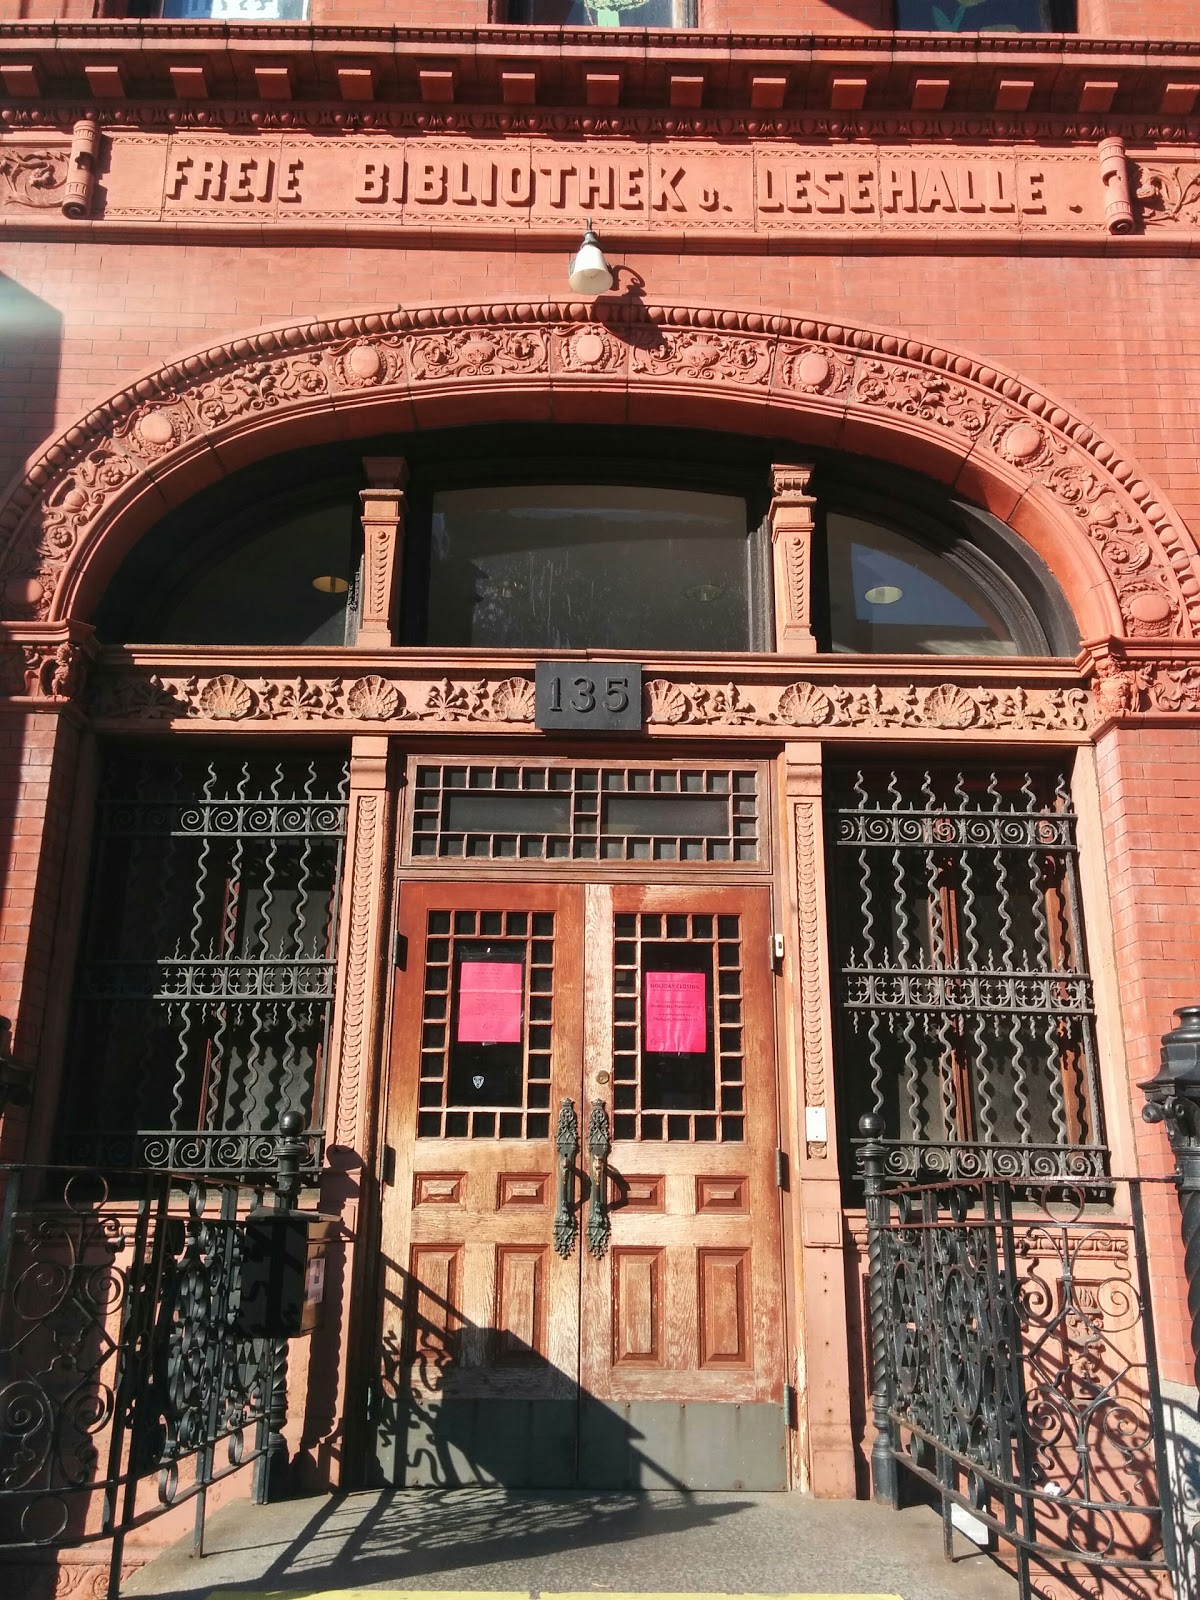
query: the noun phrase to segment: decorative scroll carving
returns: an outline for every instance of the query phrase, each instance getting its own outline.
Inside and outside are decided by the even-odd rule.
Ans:
[[[336,1144],[348,1148],[356,1147],[366,1030],[368,974],[380,796],[374,792],[357,795],[351,842],[353,861],[350,874],[350,905],[340,1053],[338,1058]]]
[[[772,470],[772,502],[768,513],[774,565],[776,651],[787,654],[810,654],[815,652],[816,644],[811,627],[810,573],[815,501],[808,491],[811,467],[776,466]]]
[[[0,151],[0,207],[17,206],[41,209],[61,206],[64,198],[69,154],[67,150],[41,150],[16,148]]]
[[[170,673],[158,667],[107,665],[94,676],[86,705],[92,717],[105,722],[175,721],[385,724],[407,722],[447,728],[468,724],[529,730],[534,723],[534,691],[531,676],[512,674],[502,678],[420,675],[420,665],[390,666],[358,676],[331,670],[324,676],[310,666],[302,676],[281,665],[276,674]],[[815,681],[754,678],[713,683],[653,676],[643,687],[648,730],[809,733],[816,729],[835,731],[919,730],[962,733],[1000,730],[1022,733],[1084,735],[1101,711],[1100,695],[1075,686],[1034,686],[1005,682],[967,684],[932,680],[883,684],[839,679],[829,670]],[[1182,669],[1170,683],[1165,675],[1145,680],[1159,699],[1175,694],[1181,708],[1192,709],[1200,676],[1200,663]]]
[[[1149,228],[1166,223],[1172,223],[1193,226],[1200,222],[1200,167],[1142,163],[1135,165],[1136,193],[1144,225]]]
[[[1128,164],[1124,140],[1115,136],[1102,141],[1099,146],[1102,182],[1105,190],[1105,219],[1109,232],[1116,236],[1135,232],[1136,222],[1131,202]]]
[[[57,644],[27,644],[22,646],[24,693],[37,699],[70,700],[80,687],[85,661],[80,647],[70,641]]]
[[[879,332],[753,312],[616,304],[541,303],[398,310],[262,332],[197,353],[114,396],[49,446],[0,510],[0,580],[10,616],[53,619],[70,612],[78,572],[131,497],[168,478],[210,436],[279,420],[281,446],[294,416],[316,406],[324,413],[376,402],[391,415],[400,398],[417,399],[430,385],[459,389],[473,399],[490,383],[551,391],[557,381],[644,389],[646,394],[710,396],[732,387],[770,407],[771,418],[823,407],[828,399],[889,429],[934,430],[977,468],[1043,487],[1054,514],[1100,554],[1126,634],[1134,638],[1194,637],[1200,634],[1200,582],[1192,538],[1145,477],[1106,440],[1035,389],[972,358]]]
[[[822,971],[823,929],[816,863],[822,847],[818,800],[802,799],[795,806],[796,880],[799,936],[800,1024],[803,1058],[804,1099],[807,1107],[824,1107],[826,1102],[825,1059],[826,1042],[822,1010],[824,987]],[[828,1154],[827,1143],[820,1141],[808,1141],[805,1151],[810,1159],[825,1159]]]
[[[1084,732],[1088,726],[1088,696],[1082,689],[1036,689],[940,684],[927,689],[913,684],[820,687],[800,680],[779,692],[774,710],[762,710],[747,700],[736,684],[715,689],[694,682],[676,685],[653,679],[648,688],[652,722],[656,706],[666,707],[669,713],[661,719],[675,724],[780,726],[801,731],[823,726],[868,729],[918,728],[929,730],[1004,729]]]

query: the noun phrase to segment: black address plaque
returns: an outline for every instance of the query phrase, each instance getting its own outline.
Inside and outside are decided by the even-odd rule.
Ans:
[[[640,731],[643,723],[641,666],[627,663],[579,662],[538,662],[535,668],[535,725],[542,730]]]

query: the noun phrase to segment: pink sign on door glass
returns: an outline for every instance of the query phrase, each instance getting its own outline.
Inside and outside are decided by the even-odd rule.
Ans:
[[[519,1043],[522,1036],[522,966],[520,962],[502,961],[463,962],[459,971],[457,1043]]]
[[[691,971],[679,972],[653,971],[645,974],[645,1000],[643,1026],[643,1047],[647,1052],[702,1053],[706,1050],[706,973]]]

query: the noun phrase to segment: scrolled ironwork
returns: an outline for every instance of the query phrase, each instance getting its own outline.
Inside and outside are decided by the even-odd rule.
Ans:
[[[254,1171],[257,1140],[269,1135],[284,1107],[298,1105],[313,1126],[321,1125],[322,1075],[333,1008],[336,922],[347,805],[347,765],[341,756],[209,751],[199,755],[121,752],[106,768],[101,785],[87,926],[73,1007],[71,1089],[60,1149],[61,1157],[95,1165],[119,1161],[192,1170]]]
[[[608,1249],[611,1237],[611,1224],[608,1208],[608,1158],[612,1147],[611,1130],[607,1110],[603,1101],[594,1101],[589,1115],[588,1134],[589,1179],[590,1191],[586,1236],[589,1253],[596,1259],[602,1258]]]
[[[883,1118],[889,1171],[896,1175],[1068,1179],[1098,1176],[1105,1170],[1091,980],[1086,966],[1076,865],[1075,821],[1065,772],[1046,768],[1008,770],[865,766],[834,783],[829,813],[837,974],[839,1072],[850,1108]]]
[[[557,1180],[557,1200],[553,1228],[553,1242],[556,1253],[564,1260],[571,1258],[579,1232],[579,1225],[575,1210],[575,1162],[579,1149],[579,1129],[574,1101],[565,1097],[561,1105],[556,1134],[556,1149],[558,1157]]]
[[[1073,1582],[1082,1571],[1120,1573],[1121,1593],[1152,1595],[1176,1561],[1141,1209],[1144,1180],[1053,1182],[1038,1187],[992,1178],[902,1184],[886,1177],[882,1147],[867,1140],[868,1232],[878,1451],[940,1491],[948,1530],[954,1504],[968,1511],[1016,1549],[1022,1597],[1038,1593],[1035,1571]]]
[[[286,1341],[258,1335],[242,1323],[242,1273],[248,1260],[250,1212],[273,1186],[284,1203],[297,1194],[307,1144],[295,1115],[286,1130],[259,1136],[271,1145],[270,1170],[250,1189],[236,1176],[140,1170],[116,1172],[0,1165],[0,1545],[28,1550],[112,1537],[109,1600],[116,1598],[124,1533],[172,1504],[196,1499],[200,1540],[207,1489],[235,1470],[266,1457],[286,1370]],[[157,1482],[156,1505],[138,1499],[138,1485],[150,1477]]]

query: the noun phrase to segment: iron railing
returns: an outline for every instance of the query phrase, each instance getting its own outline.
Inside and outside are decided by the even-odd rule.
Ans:
[[[871,1459],[876,1499],[898,1504],[904,1473],[940,1495],[948,1557],[954,1523],[965,1513],[1017,1573],[1021,1597],[1107,1594],[1162,1600],[1179,1570],[1171,1500],[1171,1470],[1158,1378],[1142,1207],[1144,1180],[1056,1183],[1038,1188],[997,1178],[907,1184],[890,1178],[877,1119],[864,1118],[874,1437]]]
[[[117,1600],[125,1534],[175,1506],[194,1501],[196,1550],[202,1552],[207,1493],[213,1485],[253,1463],[255,1496],[266,1500],[283,1443],[287,1347],[254,1301],[272,1231],[262,1223],[294,1196],[303,1143],[292,1135],[276,1136],[274,1169],[248,1188],[235,1177],[204,1180],[164,1171],[104,1173],[89,1169],[0,1164],[0,1552],[36,1560],[37,1553],[111,1539],[108,1597]],[[263,1204],[268,1187],[276,1187],[275,1210]]]
[[[1075,821],[1065,772],[1051,768],[987,769],[870,765],[836,778],[831,788],[829,835],[842,1091],[852,1126],[862,1112],[883,1118],[888,1172],[897,1177],[1050,1179],[1101,1177],[1108,1167],[1100,1111],[1091,981],[1086,964],[1076,860]]]

